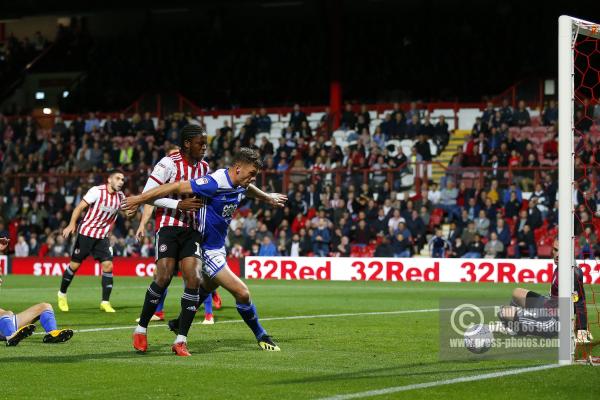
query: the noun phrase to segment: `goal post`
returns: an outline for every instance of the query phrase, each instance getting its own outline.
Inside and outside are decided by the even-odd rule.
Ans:
[[[585,133],[577,130],[576,109],[582,107],[585,98],[597,101],[600,84],[600,73],[586,77],[585,71],[578,67],[576,58],[578,41],[583,37],[595,40],[600,39],[600,25],[568,16],[559,16],[558,52],[558,92],[559,114],[558,124],[559,144],[559,227],[559,263],[558,267],[560,328],[559,335],[559,364],[565,365],[573,363],[575,351],[574,313],[572,297],[574,284],[573,279],[573,267],[576,263],[575,208],[574,192],[575,186],[575,142]],[[590,67],[592,71],[600,70],[600,65]],[[600,45],[596,43],[596,50],[600,49]],[[586,55],[588,64],[591,56]]]

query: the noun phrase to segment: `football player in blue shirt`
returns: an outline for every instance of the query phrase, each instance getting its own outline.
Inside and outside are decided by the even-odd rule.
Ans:
[[[235,297],[237,310],[253,332],[261,349],[268,351],[277,351],[281,349],[273,341],[259,322],[255,306],[252,302],[248,288],[228,267],[226,259],[225,241],[232,217],[240,203],[246,196],[247,187],[255,181],[262,164],[260,154],[255,150],[248,148],[242,148],[234,157],[231,167],[224,169],[220,169],[204,177],[195,180],[176,182],[162,185],[137,196],[126,198],[123,208],[127,210],[135,209],[143,203],[150,203],[156,199],[165,197],[171,194],[194,194],[202,199],[203,205],[197,213],[199,231],[202,235],[202,243],[196,243],[198,254],[203,258],[203,282],[199,290],[200,303],[214,290],[219,286],[223,287]],[[287,196],[281,194],[258,191],[254,197],[276,207],[282,207],[287,200]],[[179,355],[189,355],[186,344],[187,338],[178,334],[173,350]],[[173,320],[168,324],[172,329],[183,321]]]

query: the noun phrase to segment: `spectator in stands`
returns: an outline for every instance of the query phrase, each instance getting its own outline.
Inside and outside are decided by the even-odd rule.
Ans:
[[[393,209],[391,218],[389,218],[388,223],[389,234],[394,235],[398,230],[398,229],[400,222],[406,222],[405,218],[402,217],[399,209]]]
[[[468,224],[467,222],[467,228],[462,231],[461,236],[462,242],[467,246],[471,244],[471,243],[474,239],[477,234],[477,230],[475,224],[472,220],[469,220]]]
[[[489,233],[490,225],[490,220],[487,216],[485,210],[481,209],[479,212],[478,216],[475,220],[475,227],[478,233],[481,237],[487,237]]]
[[[516,258],[520,258],[526,254],[530,258],[537,258],[537,248],[534,237],[533,233],[529,225],[525,224],[522,230],[518,231],[517,236],[517,242],[515,245],[515,254]]]
[[[538,200],[536,197],[532,197],[529,201],[527,213],[527,224],[532,229],[530,230],[535,230],[541,227],[543,223],[543,218],[541,213],[538,207],[537,208]]]
[[[486,244],[484,248],[485,254],[485,258],[499,258],[504,256],[504,245],[498,238],[497,233],[492,231],[490,234],[490,238]]]
[[[446,240],[443,236],[442,228],[436,228],[434,236],[430,240],[428,244],[430,254],[432,258],[443,258],[446,256],[446,252],[451,249],[451,243]]]
[[[341,117],[340,124],[340,128],[344,130],[356,130],[357,118],[356,114],[353,110],[352,103],[346,103]]]
[[[542,122],[544,126],[555,126],[558,121],[558,109],[556,101],[552,98],[548,103],[547,107],[545,107],[542,113]]]
[[[388,130],[388,139],[397,139],[401,140],[406,138],[406,122],[403,113],[397,112],[389,124],[389,127],[385,128]]]
[[[460,236],[457,236],[453,242],[451,242],[452,246],[448,253],[448,256],[452,258],[462,258],[466,252],[466,247],[462,240]]]
[[[486,103],[486,107],[483,111],[481,118],[479,116],[479,121],[485,123],[487,126],[491,122],[496,112],[496,110],[493,104],[493,102],[489,101]],[[477,136],[479,133],[481,132],[477,132]]]
[[[588,225],[589,226],[585,226],[584,231],[580,234],[578,238],[579,252],[577,257],[580,259],[594,259],[598,253],[599,248],[597,235],[595,233],[592,226]]]
[[[24,235],[19,235],[18,238],[17,242],[15,245],[14,249],[15,253],[15,257],[25,257],[29,256],[29,246],[26,241]]]
[[[421,161],[428,162],[432,162],[432,155],[430,145],[427,139],[429,139],[424,135],[419,135],[417,136],[413,136],[417,138],[417,142],[415,143],[414,148],[416,148],[416,152],[421,156]],[[410,126],[415,126],[414,124]]]
[[[513,124],[518,127],[531,126],[531,121],[530,114],[526,107],[525,100],[519,100],[517,109],[513,112]]]
[[[455,185],[454,181],[448,180],[446,183],[446,187],[441,190],[440,193],[439,207],[441,207],[447,213],[450,220],[453,220],[460,217],[460,210],[457,204],[457,200],[459,192]]]
[[[505,249],[507,249],[511,241],[512,234],[509,227],[506,224],[504,219],[498,217],[495,227],[492,228],[492,232],[496,234],[498,239],[503,243]]]
[[[95,130],[99,130],[100,128],[100,120],[99,120],[94,112],[89,112],[87,121],[86,119],[84,125],[84,131],[85,133],[89,133]]]
[[[260,256],[268,256],[270,257],[279,255],[279,253],[276,246],[275,245],[272,241],[270,236],[266,235],[265,235],[262,240],[258,254]]]
[[[394,247],[391,245],[389,237],[386,235],[380,235],[380,238],[381,242],[376,246],[374,254],[374,257],[387,257],[389,258],[394,257]]]
[[[438,148],[438,155],[445,149],[449,142],[450,136],[449,127],[444,115],[440,115],[436,124],[434,128],[433,139]]]
[[[269,133],[271,130],[272,121],[265,108],[263,107],[262,107],[259,112],[259,116],[257,118],[256,125],[258,133]]]
[[[440,191],[437,183],[433,182],[430,186],[429,188],[427,200],[431,203],[432,207],[439,207],[441,198],[441,191]]]
[[[394,257],[404,258],[408,258],[411,254],[411,244],[407,237],[406,237],[401,233],[397,233],[399,234],[393,235],[393,242],[392,242]]]
[[[419,140],[420,136],[422,136],[422,128],[420,120],[418,115],[413,114],[408,121],[405,131],[406,138],[413,140]]]
[[[511,126],[513,125],[514,117],[514,112],[513,107],[510,106],[510,102],[508,98],[504,98],[500,110],[502,118],[502,122],[508,124],[506,125]]]
[[[475,233],[473,236],[473,240],[466,246],[466,251],[463,257],[466,258],[481,258],[484,252],[484,245],[479,234]]]
[[[553,161],[558,159],[558,146],[557,133],[553,132],[547,132],[546,140],[543,144],[543,150],[544,158],[548,160]]]
[[[318,225],[314,231],[312,236],[313,246],[313,251],[315,255],[323,257],[328,256],[329,252],[329,247],[331,239],[331,234],[329,229],[324,218],[319,218]]]
[[[300,106],[299,104],[295,104],[291,113],[290,112],[290,117],[289,126],[294,130],[299,130],[302,122],[307,120],[306,114],[302,111],[301,112]]]

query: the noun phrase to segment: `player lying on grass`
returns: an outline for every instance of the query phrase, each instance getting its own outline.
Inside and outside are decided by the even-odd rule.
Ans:
[[[256,176],[262,165],[259,153],[249,148],[242,148],[234,157],[232,164],[229,168],[218,170],[202,178],[194,180],[164,184],[140,195],[126,198],[123,206],[125,210],[132,210],[144,203],[150,203],[156,199],[173,194],[193,194],[204,199],[206,205],[197,212],[198,230],[202,236],[202,240],[197,249],[203,260],[203,281],[199,292],[200,298],[195,304],[196,308],[217,286],[222,286],[235,297],[237,310],[253,332],[261,348],[268,351],[276,351],[280,350],[260,324],[255,306],[252,302],[248,288],[229,268],[226,261],[225,240],[232,216],[245,196],[248,186],[256,180]],[[257,199],[281,208],[287,199],[285,195],[273,193],[253,192]],[[140,351],[147,349],[146,331],[138,326],[134,334],[134,347]],[[186,338],[178,335],[173,350],[179,355],[189,355],[186,345]],[[169,321],[172,328],[179,324],[181,321]]]
[[[507,329],[507,333],[553,337],[558,336],[558,265],[559,253],[558,240],[554,240],[553,251],[555,267],[553,274],[550,294],[545,296],[523,288],[516,288],[513,292],[511,305],[502,307],[498,316]],[[576,339],[577,343],[589,343],[593,338],[587,327],[587,315],[585,291],[583,285],[583,275],[580,268],[574,266],[574,287],[576,295],[574,293],[574,311],[576,319],[576,326],[577,332]]]
[[[0,308],[0,341],[6,341],[6,346],[15,346],[22,340],[32,335],[35,330],[34,323],[38,320],[47,333],[43,338],[43,343],[55,343],[64,342],[70,339],[73,335],[73,331],[68,329],[58,329],[53,310],[51,305],[47,303],[39,303],[19,313],[15,314],[11,311]],[[3,237],[0,240],[0,255],[8,247],[9,240]],[[0,285],[2,284],[2,280],[0,276]]]

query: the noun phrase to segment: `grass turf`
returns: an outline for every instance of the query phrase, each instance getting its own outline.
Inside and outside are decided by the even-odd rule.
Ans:
[[[140,399],[207,398],[301,399],[326,397],[504,371],[544,364],[529,360],[446,361],[439,358],[438,312],[432,311],[409,313],[342,316],[336,315],[407,310],[436,310],[442,298],[474,299],[509,298],[513,284],[468,284],[298,281],[248,281],[249,286],[264,326],[280,344],[282,353],[267,353],[259,349],[250,331],[240,319],[231,296],[221,291],[224,307],[216,313],[216,325],[200,326],[202,311],[198,315],[189,335],[189,349],[194,357],[182,358],[172,355],[170,348],[174,336],[162,321],[149,327],[149,352],[142,355],[133,352],[131,334],[149,281],[145,279],[116,277],[111,301],[118,313],[108,314],[99,311],[100,278],[80,276],[75,279],[69,291],[70,313],[56,312],[59,326],[79,330],[70,342],[54,345],[41,344],[42,335],[36,334],[15,347],[0,349],[0,375],[3,379],[0,398],[17,399],[135,398]],[[571,366],[481,381],[455,384],[380,395],[372,398],[430,398],[437,396],[449,399],[533,399],[537,398],[600,399],[600,368]],[[55,305],[59,278],[7,276],[0,292],[0,307],[18,312],[35,303],[45,301]],[[165,308],[168,318],[177,316],[182,288],[179,280],[173,280]],[[547,285],[527,285],[543,294],[548,290]],[[291,315],[308,317],[290,319]]]

